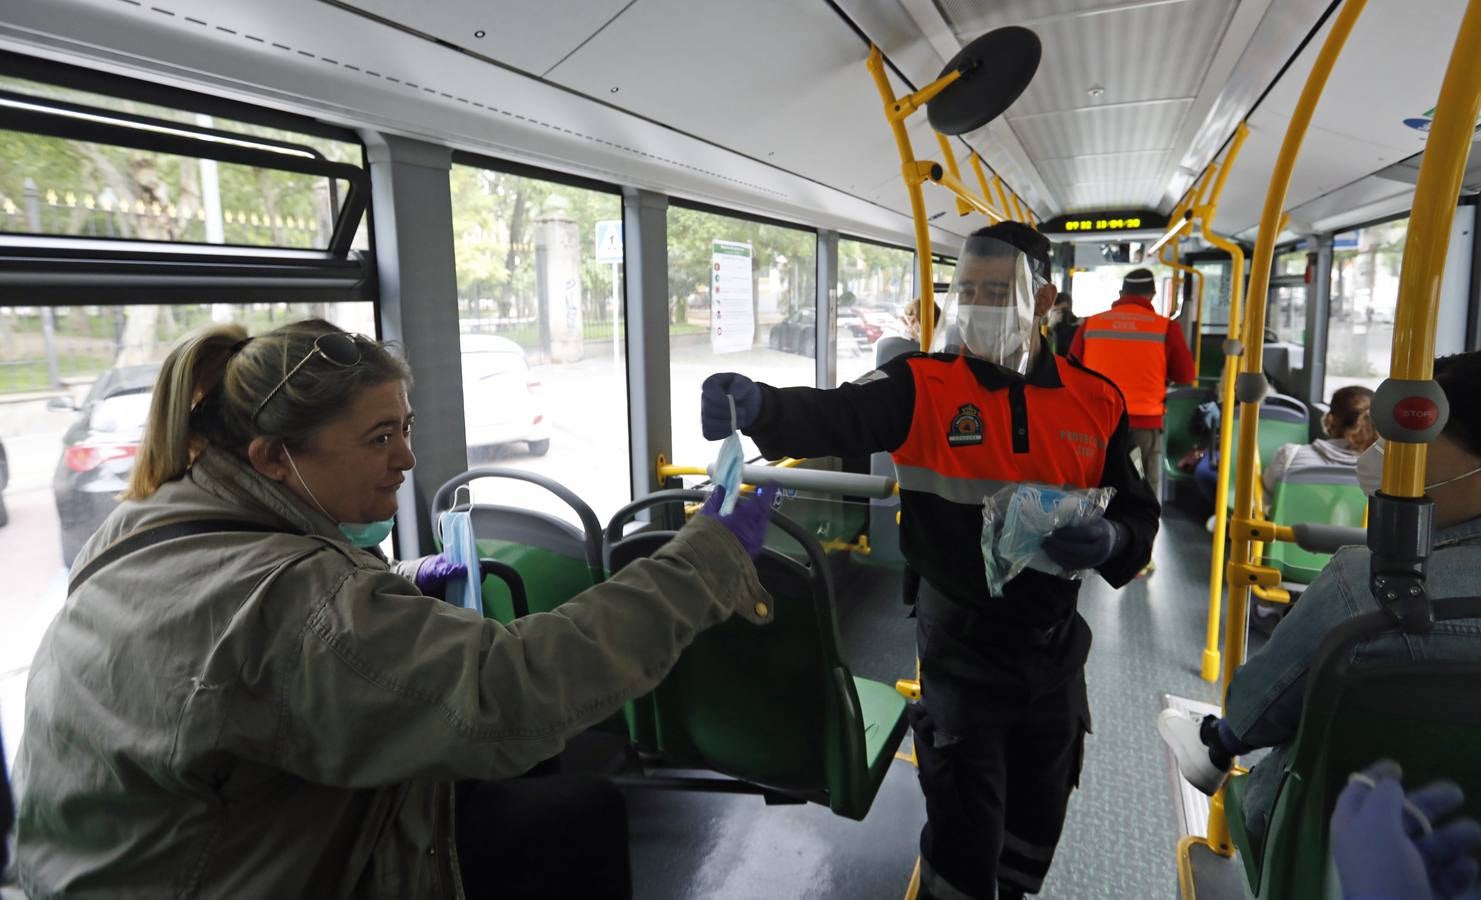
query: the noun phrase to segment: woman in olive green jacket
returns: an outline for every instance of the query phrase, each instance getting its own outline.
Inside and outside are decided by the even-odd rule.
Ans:
[[[19,873],[29,897],[429,898],[466,896],[455,836],[454,780],[514,777],[561,750],[564,741],[654,687],[697,633],[738,613],[757,623],[771,614],[752,562],[764,527],[764,503],[744,501],[729,519],[698,515],[666,548],[551,612],[504,625],[423,595],[414,584],[421,563],[389,565],[376,548],[396,510],[396,489],[413,463],[406,364],[373,341],[310,320],[250,340],[239,326],[216,326],[184,340],[164,362],[128,496],[85,547],[72,570],[73,582],[86,573],[47,632],[30,671],[25,729],[17,766]],[[251,530],[221,530],[219,521],[246,522]],[[173,535],[140,547],[134,535]]]

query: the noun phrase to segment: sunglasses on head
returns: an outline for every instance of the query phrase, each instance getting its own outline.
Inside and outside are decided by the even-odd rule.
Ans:
[[[316,355],[336,366],[346,368],[359,364],[362,358],[359,342],[360,336],[344,332],[328,332],[315,339],[309,352],[294,366],[288,372],[257,406],[253,413],[252,420],[254,424],[269,401],[286,386],[293,376]]]

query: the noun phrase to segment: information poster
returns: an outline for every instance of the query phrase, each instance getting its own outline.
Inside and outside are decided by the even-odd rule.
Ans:
[[[752,249],[751,244],[716,240],[712,246],[711,289],[711,348],[713,353],[729,353],[746,351],[751,348],[755,329],[755,320],[753,308]]]

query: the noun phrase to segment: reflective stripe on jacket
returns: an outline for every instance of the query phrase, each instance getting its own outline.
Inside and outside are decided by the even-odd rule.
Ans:
[[[15,775],[19,796],[18,861],[21,884],[32,900],[79,896],[121,898],[462,898],[455,848],[452,781],[514,777],[559,751],[568,737],[614,714],[624,701],[650,691],[696,634],[737,612],[756,623],[756,601],[765,595],[738,541],[713,519],[698,517],[663,549],[557,609],[506,626],[422,595],[377,554],[349,546],[335,525],[229,454],[209,449],[185,477],[116,510],[78,556],[79,565],[134,530],[177,519],[235,517],[281,526],[282,533],[196,535],[151,545],[105,567],[68,599],[41,642],[29,675],[25,729]]]
[[[955,503],[976,504],[1005,484],[1026,481],[1069,487],[1094,487],[1101,483],[1108,443],[1124,411],[1114,386],[1060,357],[1050,357],[1064,387],[1046,387],[1019,380],[1004,389],[990,390],[983,386],[962,356],[950,361],[922,356],[909,359],[915,390],[912,424],[907,439],[893,454],[901,490],[924,491]]]
[[[1167,347],[1168,319],[1137,303],[1118,303],[1112,310],[1087,318],[1083,326],[1083,362],[1087,367],[1104,375],[1116,384],[1124,394],[1128,415],[1161,417],[1164,412],[1167,379]]]

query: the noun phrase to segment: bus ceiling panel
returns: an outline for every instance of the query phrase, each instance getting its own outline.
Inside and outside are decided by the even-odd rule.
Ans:
[[[932,0],[899,0],[893,3],[874,0],[835,0],[834,4],[871,42],[880,47],[889,62],[917,88],[935,81],[942,67],[965,46],[953,32]],[[976,185],[966,159],[974,149],[984,159],[991,174],[996,173],[1042,217],[1049,217],[1059,206],[1059,199],[1052,194],[1005,119],[1001,118],[986,126],[957,136],[961,171],[969,185]]]
[[[760,4],[747,7],[746,15],[735,15],[735,5],[714,0],[642,0],[550,72],[551,80],[586,95],[607,97],[617,106],[849,192],[860,192],[887,171],[899,172],[898,156],[873,85],[863,65],[867,49],[836,14],[823,3]],[[928,131],[916,131],[916,151],[925,157],[938,151]]]
[[[1006,126],[1015,134],[1036,168],[1043,159],[1102,153],[1183,146],[1175,141],[1198,98],[1195,93],[1205,81],[1210,62],[1220,56],[1238,0],[1177,0],[1157,3],[1096,0],[1016,0],[991,4],[946,0],[938,5],[961,40],[1005,23],[1023,24],[1037,32],[1044,44],[1044,63],[1038,77],[1006,117]],[[1110,115],[1117,119],[1113,127],[1134,129],[1138,141],[1105,146],[1102,136]],[[1048,189],[1057,195],[1067,209],[1083,208],[1084,202],[1045,177]],[[1138,183],[1136,203],[1155,206],[1161,192],[1155,184],[1151,195],[1141,196],[1150,186]]]
[[[1414,186],[1379,175],[1371,175],[1337,189],[1291,209],[1292,222],[1307,223],[1311,232],[1329,232],[1407,212],[1412,204]]]
[[[683,196],[903,244],[913,242],[908,206],[887,209],[853,194],[837,173],[826,179],[809,178],[657,121],[646,120],[554,84],[532,79],[353,12],[323,3],[266,0],[246,6],[221,0],[195,0],[188,16],[166,7],[133,6],[116,0],[58,0],[48,3],[8,5],[0,9],[0,47],[313,116],[352,127],[365,127],[449,144],[453,147]],[[840,166],[863,155],[873,176],[895,152],[875,101],[864,124],[884,147],[868,154],[846,141],[834,141]],[[828,127],[795,133],[796,142],[828,140]],[[937,232],[938,249],[952,251],[959,242],[953,233]],[[860,61],[847,74],[864,91],[870,87]],[[747,91],[743,82],[727,84],[732,93]],[[724,104],[725,90],[710,99]]]
[[[334,0],[343,5],[401,25],[499,63],[538,77],[546,75],[553,67],[592,38],[632,5],[632,0],[541,0],[537,7],[520,0],[441,0],[435,3],[408,4],[401,0]]]
[[[1432,110],[1446,63],[1445,55],[1432,52],[1436,35],[1455,34],[1466,0],[1434,0],[1424,4],[1371,3],[1366,7],[1335,66],[1306,137],[1285,205],[1291,209],[1407,158],[1423,149],[1428,110]],[[1270,91],[1250,118],[1251,134],[1229,176],[1215,227],[1222,232],[1239,233],[1257,224],[1268,178],[1288,121],[1330,21]]]
[[[1180,150],[1170,162],[1163,176],[1167,187],[1159,209],[1170,210],[1224,144],[1331,4],[1332,0],[1242,0],[1235,9],[1181,128],[1170,145]]]

